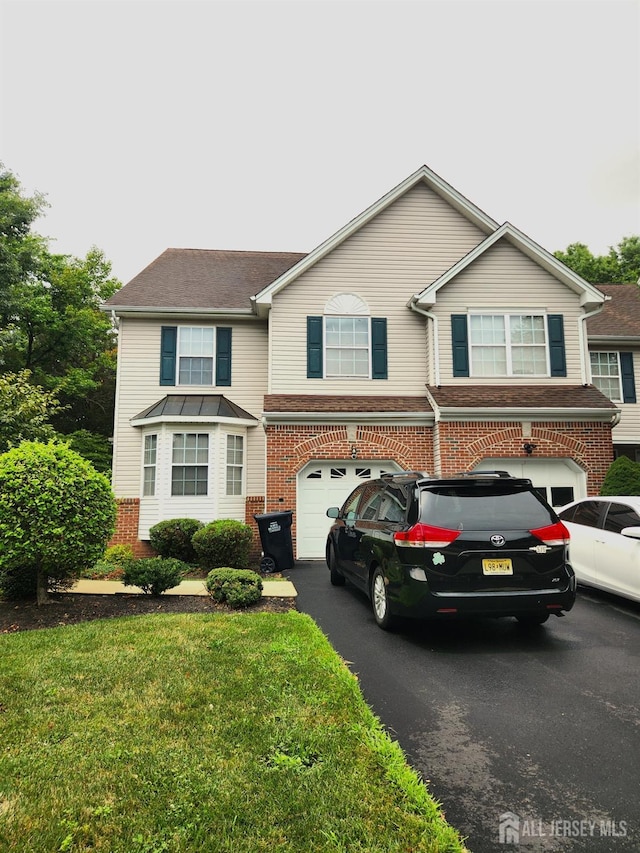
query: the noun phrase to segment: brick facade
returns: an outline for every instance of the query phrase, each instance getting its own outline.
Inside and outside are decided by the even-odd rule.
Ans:
[[[359,425],[355,428],[351,425],[270,425],[266,426],[267,450],[267,481],[266,496],[247,496],[244,521],[254,530],[253,560],[259,560],[261,548],[255,514],[296,508],[298,472],[311,460],[350,460],[355,446],[359,460],[393,460],[403,469],[424,471],[444,476],[471,470],[485,458],[492,457],[522,459],[524,442],[535,444],[534,459],[570,458],[587,473],[587,494],[598,494],[606,472],[613,460],[612,432],[610,424],[594,422],[543,422],[529,424],[525,432],[522,423],[490,422],[439,422],[435,427]],[[148,543],[138,540],[139,498],[119,499],[116,532],[110,544],[131,544],[137,557],[150,556],[153,552]],[[294,512],[292,532],[295,553],[296,521]]]
[[[296,507],[298,473],[310,460],[351,460],[353,447],[357,448],[357,458],[364,460],[392,460],[405,469],[433,471],[433,431],[431,427],[357,425],[354,438],[350,428],[345,425],[272,425],[265,428],[267,440],[267,489],[266,512],[273,512]],[[295,554],[296,521],[294,512],[292,532]]]
[[[535,445],[534,455],[536,459],[570,458],[587,473],[587,495],[598,495],[607,470],[614,460],[611,424],[596,422],[544,422],[531,424],[525,432],[521,423],[496,422],[441,422],[436,427],[436,440],[439,445],[441,469],[438,473],[444,475],[471,470],[484,459],[489,457],[522,458],[524,442]]]

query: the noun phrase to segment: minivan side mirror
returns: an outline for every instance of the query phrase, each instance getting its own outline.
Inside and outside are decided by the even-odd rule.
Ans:
[[[327,517],[331,518],[336,519],[339,517],[339,513],[340,511],[339,507],[331,507],[327,509],[326,513]]]
[[[621,532],[623,536],[631,538],[640,539],[640,526],[633,526],[629,527],[623,528]]]

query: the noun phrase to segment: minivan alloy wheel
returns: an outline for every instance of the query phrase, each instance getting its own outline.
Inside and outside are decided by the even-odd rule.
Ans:
[[[389,604],[387,594],[387,587],[383,571],[380,567],[376,567],[373,574],[371,585],[371,596],[374,614],[377,624],[384,629],[390,628],[394,620],[390,612]]]

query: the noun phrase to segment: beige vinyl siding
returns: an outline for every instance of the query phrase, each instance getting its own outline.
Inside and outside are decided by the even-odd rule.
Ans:
[[[270,393],[343,394],[374,394],[387,395],[396,393],[422,395],[428,378],[425,338],[425,318],[407,308],[408,301],[484,238],[484,234],[424,184],[419,184],[379,214],[370,222],[274,297],[270,318],[272,357]],[[327,301],[339,293],[355,293],[367,303],[371,317],[387,318],[388,354],[388,380],[306,379],[306,316],[322,315]]]
[[[626,346],[608,347],[594,347],[593,349],[612,351],[633,352],[634,377],[637,403],[615,403],[621,410],[620,421],[613,431],[613,443],[635,444],[640,445],[640,349]]]
[[[141,428],[132,427],[129,420],[168,394],[222,394],[258,419],[261,415],[267,382],[267,344],[268,338],[266,325],[255,322],[233,322],[221,321],[217,325],[232,326],[232,385],[223,387],[209,386],[160,386],[159,380],[160,329],[162,325],[216,325],[196,318],[187,320],[165,321],[132,318],[121,318],[119,335],[117,408],[114,435],[114,459],[113,488],[118,497],[138,497],[141,493],[141,463],[142,447]],[[265,459],[265,444],[263,427],[259,424],[247,430],[247,494],[264,494]]]
[[[505,240],[501,240],[457,276],[439,290],[433,312],[438,318],[441,380],[442,384],[457,383],[469,383],[469,378],[453,378],[451,334],[451,315],[493,311],[497,314],[520,313],[563,314],[567,373],[567,378],[554,378],[553,383],[580,384],[583,380],[581,358],[579,296]],[[503,384],[507,378],[510,383],[519,382],[524,384],[549,383],[550,377],[478,377],[478,381],[488,384]]]

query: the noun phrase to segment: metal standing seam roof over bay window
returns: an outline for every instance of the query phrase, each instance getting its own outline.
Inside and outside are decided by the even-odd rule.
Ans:
[[[130,422],[133,426],[142,426],[160,422],[223,422],[227,423],[231,422],[246,426],[258,426],[258,419],[222,395],[168,395],[163,398],[132,418]]]

